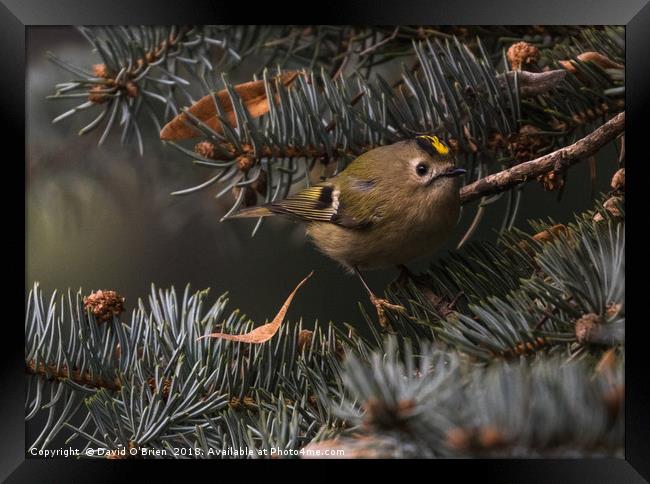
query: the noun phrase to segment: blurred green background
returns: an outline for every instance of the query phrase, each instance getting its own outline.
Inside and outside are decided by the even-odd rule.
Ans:
[[[47,50],[84,67],[99,61],[80,34],[71,27],[29,27],[27,35],[27,69],[26,292],[38,280],[45,291],[83,288],[86,293],[96,289],[114,289],[126,297],[127,310],[134,307],[139,297],[146,299],[151,283],[162,288],[173,286],[181,292],[188,282],[194,290],[211,287],[209,303],[228,290],[232,309],[239,308],[259,323],[272,318],[296,283],[312,269],[316,274],[296,298],[289,313],[290,321],[302,316],[309,327],[315,320],[356,323],[362,319],[357,305],[359,301],[369,307],[366,294],[357,280],[310,246],[300,225],[281,219],[269,219],[254,238],[250,236],[255,220],[218,221],[233,199],[215,200],[216,189],[201,191],[185,197],[171,197],[173,191],[198,184],[211,176],[211,171],[191,164],[182,154],[161,144],[150,125],[145,127],[145,155],[140,158],[134,146],[121,147],[117,131],[101,147],[97,147],[98,132],[79,137],[75,133],[91,119],[92,113],[72,117],[53,125],[50,120],[76,104],[44,99],[54,92],[54,83],[70,80],[70,75],[46,59]],[[530,183],[525,190],[516,226],[527,229],[526,219],[551,218],[559,222],[570,221],[573,213],[594,207],[588,167],[584,162],[571,170],[566,191],[559,202],[557,192],[545,192],[539,183]],[[616,165],[616,151],[612,145],[599,152],[596,191],[607,191]],[[489,209],[473,239],[494,239],[505,203],[505,197]],[[473,211],[467,209],[451,241],[433,257],[410,265],[412,270],[424,269],[433,260],[456,246],[472,219]],[[398,273],[394,269],[368,273],[368,281],[378,294]],[[252,57],[230,74],[234,83],[249,81],[256,65]],[[398,77],[399,64],[381,66],[382,74],[389,79]]]

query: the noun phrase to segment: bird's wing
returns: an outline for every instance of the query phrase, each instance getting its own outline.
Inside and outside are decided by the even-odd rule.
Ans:
[[[277,215],[289,215],[307,221],[313,221],[328,222],[350,228],[364,228],[373,222],[369,218],[354,216],[346,207],[339,196],[340,192],[336,186],[329,182],[324,182],[305,189],[280,201],[242,210],[233,216],[233,218],[244,217],[255,217]]]

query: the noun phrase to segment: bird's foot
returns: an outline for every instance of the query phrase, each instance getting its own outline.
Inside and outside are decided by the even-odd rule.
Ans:
[[[415,275],[404,265],[399,265],[398,268],[400,272],[398,276],[391,282],[390,286],[406,287],[411,280],[415,281]]]
[[[409,287],[409,283],[411,282],[419,287],[422,283],[422,276],[417,275],[412,272],[407,266],[403,265],[398,265],[397,268],[399,272],[398,276],[389,284],[390,287],[399,288],[405,289]]]
[[[379,298],[373,295],[370,298],[372,304],[374,305],[377,312],[379,323],[382,328],[388,328],[388,321],[385,312],[389,310],[401,313],[406,313],[406,310],[403,306],[390,303],[385,299]]]
[[[426,289],[422,292],[426,298],[435,310],[444,318],[448,316],[452,313],[456,311],[456,307],[461,297],[465,297],[465,293],[461,290],[451,301],[448,301],[434,293],[430,289]]]

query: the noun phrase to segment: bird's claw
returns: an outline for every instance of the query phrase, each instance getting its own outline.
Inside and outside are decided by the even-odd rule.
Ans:
[[[407,311],[403,306],[390,303],[385,299],[380,298],[376,297],[371,297],[371,302],[375,307],[377,312],[379,323],[382,328],[388,328],[388,323],[385,312],[387,310],[395,311],[396,312],[404,313]]]
[[[405,265],[398,266],[399,271],[400,271],[398,276],[389,284],[393,286],[406,288],[411,280],[415,282],[416,277]]]

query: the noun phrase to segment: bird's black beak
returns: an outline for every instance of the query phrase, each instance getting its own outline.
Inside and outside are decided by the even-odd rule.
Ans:
[[[463,174],[467,172],[465,171],[467,170],[460,168],[453,167],[449,169],[442,173],[442,176],[449,177],[455,177]]]
[[[427,185],[431,185],[436,180],[445,177],[456,177],[465,173],[467,173],[465,169],[455,167],[451,167],[446,170],[441,172],[440,172],[431,178],[427,184]]]

